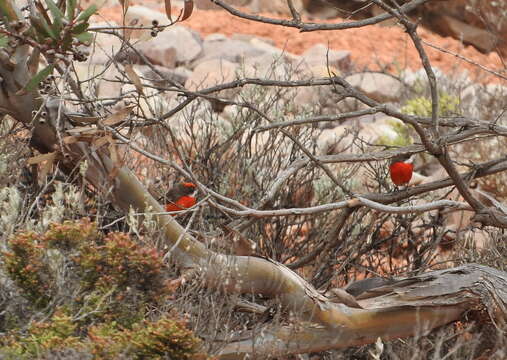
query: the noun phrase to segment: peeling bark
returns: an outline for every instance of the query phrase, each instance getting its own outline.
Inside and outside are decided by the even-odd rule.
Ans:
[[[347,316],[348,324],[337,324],[334,328],[305,323],[282,327],[271,326],[255,332],[250,338],[229,343],[221,352],[221,359],[240,359],[255,351],[256,356],[263,357],[321,351],[374,343],[379,336],[384,340],[415,335],[425,335],[433,329],[461,318],[465,312],[472,310],[486,310],[492,320],[500,331],[507,331],[507,273],[488,267],[475,264],[469,264],[456,268],[434,271],[411,277],[406,277],[392,280],[388,285],[377,287],[370,281],[371,288],[365,288],[363,293],[358,296],[358,302],[364,309],[348,309]]]

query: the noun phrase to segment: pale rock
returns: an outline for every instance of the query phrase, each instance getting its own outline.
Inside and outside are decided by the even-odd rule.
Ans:
[[[178,61],[178,54],[176,48],[167,46],[168,47],[160,47],[155,44],[159,41],[149,41],[151,42],[144,43],[138,46],[138,50],[142,52],[145,57],[153,64],[162,66],[168,68],[175,68]]]
[[[159,33],[157,37],[148,42],[143,42],[138,45],[138,50],[143,52],[146,57],[155,64],[170,67],[187,64],[196,59],[202,53],[202,41],[199,35],[193,31],[185,27],[177,25],[174,25]]]
[[[88,64],[75,62],[74,66],[77,78],[86,84],[83,88],[86,95],[92,97],[97,100],[101,98],[115,98],[120,96],[122,84],[118,82],[113,82],[108,80],[115,80],[124,76],[113,66],[106,67],[102,64]],[[92,78],[92,81],[85,81]]]
[[[348,97],[344,99],[340,92],[341,87],[337,86],[324,85],[326,86],[299,87],[296,89],[296,93],[293,99],[294,102],[298,108],[309,110],[316,115],[321,115],[341,113],[360,110],[369,107],[354,98]],[[327,123],[320,126],[328,127],[332,123]]]
[[[192,74],[185,83],[186,88],[191,91],[195,91],[204,89],[228,82],[236,80],[237,76],[238,64],[233,63],[226,60],[218,59],[214,59],[200,63],[194,70]],[[239,93],[240,89],[236,88],[226,89],[212,95],[229,100]],[[223,104],[216,100],[217,101],[210,101],[214,111],[219,112],[223,111]]]
[[[328,78],[336,75],[339,76],[341,75],[341,72],[336,68],[332,66],[322,65],[316,65],[308,66],[305,64],[304,73],[310,78]]]
[[[99,32],[94,33],[95,37],[94,45],[87,48],[90,53],[88,56],[88,64],[105,64],[109,61],[114,58],[116,54],[120,51],[122,45],[122,41],[118,37],[103,33]],[[90,27],[113,27],[118,26],[115,22],[101,22],[91,24]]]
[[[174,132],[178,134],[178,140],[184,143],[190,144],[203,141],[210,141],[220,143],[227,139],[235,131],[229,121],[225,119],[219,114],[214,113],[209,107],[203,106],[197,111],[194,109],[189,111],[185,110],[179,112],[166,121],[167,125],[171,127]]]
[[[356,99],[351,97],[347,97],[345,98],[340,100],[336,103],[336,107],[338,112],[349,112],[367,109],[368,107],[369,106]]]
[[[224,10],[223,8],[215,4],[212,1],[208,0],[194,0],[194,4],[195,8],[202,10]],[[243,7],[249,4],[252,0],[225,0],[224,2],[232,6],[237,7]]]
[[[208,35],[204,38],[204,42],[223,41],[229,40],[227,39],[229,38],[225,35],[220,33],[213,33]],[[204,44],[203,45],[204,47]]]
[[[372,99],[382,103],[387,102],[394,102],[399,101],[403,91],[403,84],[397,79],[389,75],[380,73],[365,72],[361,73],[357,73],[346,77],[345,80],[355,89],[364,93]]]
[[[286,0],[252,0],[249,6],[251,10],[255,13],[265,12],[281,14],[281,15],[292,16]],[[304,10],[305,6],[305,1],[308,3],[311,1],[306,0],[294,0],[293,3],[295,9],[300,13]]]
[[[358,135],[366,142],[371,143],[378,143],[382,139],[388,142],[394,142],[399,135],[399,133],[394,126],[393,122],[400,122],[400,120],[393,118],[385,117],[374,122],[370,123],[362,124],[362,129]]]
[[[439,30],[455,38],[460,39],[466,44],[471,44],[483,52],[488,52],[494,49],[497,43],[497,41],[490,31],[473,26],[466,23],[451,16],[444,15],[439,17],[438,26]]]
[[[138,67],[142,72],[143,76],[153,83],[156,86],[165,87],[169,87],[173,86],[177,84],[184,85],[187,80],[191,75],[192,71],[184,67],[178,67],[173,69],[169,69],[161,66],[154,66],[157,71],[163,76],[161,77],[154,71],[148,66],[144,65],[139,65]]]
[[[257,40],[263,41],[268,44],[274,46],[276,45],[274,40],[270,38],[266,37],[263,37],[250,34],[242,34],[236,33],[231,36],[231,39],[249,42],[254,39],[259,39]]]
[[[242,122],[243,120],[242,119],[249,115],[248,114],[250,110],[245,107],[235,106],[237,105],[230,105],[232,106],[227,106],[222,113],[221,116],[232,124],[233,123]]]
[[[507,87],[503,85],[499,84],[486,84],[486,91],[490,94],[501,97],[503,97],[507,96]]]
[[[395,124],[401,121],[391,117],[385,116],[371,123],[364,123],[356,122],[355,126],[347,125],[341,125],[331,129],[324,129],[317,139],[317,146],[321,154],[358,153],[361,149],[353,143],[356,137],[362,139],[362,141],[373,144],[377,143],[380,139],[395,140],[399,134],[395,128]]]
[[[417,87],[419,88],[424,87],[428,87],[428,81],[427,75],[424,69],[422,68],[415,71],[408,69],[403,70],[400,74],[400,80],[406,85],[412,87]],[[435,75],[435,77],[443,82],[447,82],[447,75],[441,70],[437,67],[432,67],[432,70]]]
[[[129,6],[129,7],[125,17],[125,24],[129,26],[147,27],[151,27],[154,20],[157,21],[160,26],[165,26],[170,25],[170,21],[165,14],[156,10],[151,9],[145,6],[138,5]],[[138,30],[132,30],[130,33],[130,39],[138,39],[147,40],[151,38],[151,29],[140,29]]]
[[[284,59],[270,53],[266,53],[259,56],[247,58],[242,64],[241,73],[244,77],[251,78],[257,78],[275,80],[288,80],[297,78],[292,70],[293,66]]]
[[[494,109],[502,108],[505,107],[505,100],[507,96],[507,87],[503,86],[500,84],[489,84],[485,85],[477,84],[471,84],[463,89],[459,94],[461,102],[461,106],[463,109],[465,114],[477,118],[485,117],[487,118],[492,116],[496,117],[497,115]],[[500,124],[505,123],[507,115],[504,114],[497,120]]]
[[[321,132],[317,139],[317,145],[320,154],[326,155],[342,153],[352,144],[352,138],[350,134],[353,130],[349,127],[343,126],[338,126],[332,129],[326,129]]]
[[[192,74],[185,84],[186,88],[192,91],[206,88],[220,84],[224,82],[233,81],[236,77],[236,72],[238,65],[226,60],[218,59],[213,59],[208,61],[207,61],[200,64],[195,68]]]
[[[158,90],[148,87],[144,87],[143,90],[145,96],[140,97],[138,101],[143,114],[144,114],[148,117],[152,117],[157,118],[161,116],[170,110],[170,106],[164,97],[158,94]],[[133,84],[124,84],[121,89],[121,93],[125,94],[125,93],[137,91]],[[137,69],[137,65],[135,65],[134,68],[137,73],[140,74],[142,70]]]
[[[246,59],[259,56],[265,53],[265,51],[261,50],[245,41],[235,40],[213,36],[210,41],[209,36],[203,43],[203,50],[202,55],[191,65],[195,67],[204,62],[215,59],[222,59],[234,63],[238,63],[242,62]]]
[[[351,55],[349,51],[342,51],[329,49],[326,45],[320,43],[315,45],[303,53],[302,60],[306,63],[309,68],[316,67],[321,67],[325,68],[329,67],[339,69],[342,71],[349,71],[351,67]]]
[[[481,92],[482,86],[477,84],[472,84],[462,89],[459,95],[461,104],[464,109],[465,113],[473,117],[480,117],[480,108],[478,107],[479,99]]]
[[[261,77],[271,78],[270,76],[273,72],[277,72],[280,76],[284,75],[280,72],[284,72],[288,64],[285,58],[280,57],[271,53],[263,53],[258,56],[245,58],[242,64],[246,67],[250,67],[254,71],[250,73],[251,78],[256,76]],[[275,71],[276,68],[279,68],[279,70]]]
[[[258,49],[270,54],[283,58],[287,61],[293,64],[299,64],[301,57],[293,54],[283,49],[280,49],[274,46],[269,44],[262,40],[257,38],[252,38],[249,43]]]

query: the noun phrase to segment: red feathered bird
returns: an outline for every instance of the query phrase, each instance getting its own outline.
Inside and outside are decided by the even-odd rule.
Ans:
[[[183,182],[177,184],[166,193],[166,198],[169,202],[165,206],[165,210],[168,212],[179,211],[184,210],[190,208],[195,205],[197,201],[193,194],[196,190],[196,185],[192,183],[188,182]]]
[[[410,181],[412,177],[413,171],[413,167],[412,160],[410,155],[401,155],[394,157],[391,161],[389,169],[391,179],[394,184],[398,186],[407,185]]]

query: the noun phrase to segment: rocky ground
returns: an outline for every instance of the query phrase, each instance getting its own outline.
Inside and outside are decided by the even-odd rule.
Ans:
[[[387,26],[378,25],[342,31],[324,31],[301,33],[296,29],[282,27],[249,21],[231,15],[224,11],[194,9],[192,16],[181,24],[197,31],[204,37],[210,34],[219,33],[229,36],[240,34],[246,34],[269,38],[274,42],[275,46],[295,54],[301,54],[317,43],[322,43],[328,45],[330,49],[350,51],[352,60],[358,69],[385,70],[395,73],[402,69],[409,68],[413,70],[421,68],[421,64],[418,55],[407,34],[398,26]],[[465,69],[474,77],[485,83],[493,81],[498,82],[503,81],[497,77],[493,77],[486,71],[480,68],[477,64],[494,71],[502,71],[505,67],[505,61],[501,59],[497,53],[483,54],[471,46],[465,46],[459,41],[450,37],[443,37],[421,27],[419,33],[422,39],[428,43],[468,59],[470,62],[464,61],[451,54],[442,52],[430,47],[426,47],[432,64],[447,73]],[[121,23],[121,5],[105,5],[100,12],[102,20],[113,20]],[[163,3],[151,0],[131,1],[131,5],[139,4],[164,12]],[[344,20],[339,19],[325,20],[315,19],[311,20],[305,15],[302,20],[321,22],[339,22]],[[174,2],[174,13],[178,13],[178,2]],[[262,14],[266,16],[281,17],[273,14]],[[244,11],[253,12],[245,7]]]

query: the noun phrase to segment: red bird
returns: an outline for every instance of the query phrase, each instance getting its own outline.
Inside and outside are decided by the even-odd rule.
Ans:
[[[193,194],[196,190],[196,185],[192,183],[188,182],[183,182],[177,184],[171,189],[167,192],[166,197],[169,201],[165,206],[165,210],[168,212],[179,211],[184,210],[190,208],[195,205],[197,201]]]
[[[389,169],[392,182],[397,186],[406,185],[410,182],[413,172],[413,167],[412,160],[410,155],[401,155],[394,157],[391,161]]]

